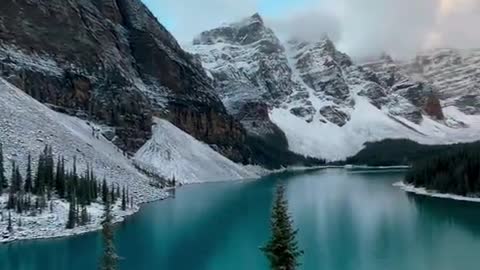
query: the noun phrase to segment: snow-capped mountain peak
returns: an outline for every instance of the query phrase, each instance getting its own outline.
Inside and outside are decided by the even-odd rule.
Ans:
[[[193,43],[196,45],[210,45],[218,43],[225,43],[233,45],[248,45],[262,40],[268,42],[275,44],[279,42],[272,30],[270,28],[266,27],[263,20],[259,14],[254,14],[253,16],[246,18],[239,22],[228,24],[224,24],[218,28],[203,32],[195,38]]]
[[[204,67],[211,72],[218,92],[227,108],[235,115],[253,101],[265,104],[270,110],[269,120],[284,132],[288,140],[290,150],[301,154],[330,159],[343,158],[360,150],[365,142],[389,138],[409,138],[427,143],[457,140],[450,138],[446,139],[445,134],[464,134],[453,137],[470,138],[463,133],[477,121],[462,114],[445,99],[445,90],[439,89],[440,83],[432,83],[433,78],[446,84],[435,76],[444,76],[438,69],[445,70],[445,66],[458,65],[453,71],[462,71],[466,77],[469,73],[462,70],[466,62],[475,67],[476,57],[456,59],[449,51],[449,60],[440,60],[442,52],[433,57],[435,61],[419,57],[413,64],[398,62],[388,55],[383,53],[378,59],[361,64],[355,64],[348,55],[337,50],[334,43],[326,36],[314,41],[293,38],[285,42],[280,41],[258,14],[240,21],[204,32],[193,43],[189,51],[200,55]],[[469,104],[478,102],[478,94],[464,102]],[[472,75],[470,86],[475,86],[475,80]],[[339,153],[333,153],[333,149],[338,149]],[[250,125],[247,130],[256,129]],[[476,74],[473,68],[470,74]],[[473,91],[463,90],[469,94]]]

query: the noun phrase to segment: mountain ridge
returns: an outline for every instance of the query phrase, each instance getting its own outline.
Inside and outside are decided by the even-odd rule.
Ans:
[[[268,118],[262,117],[262,122],[273,122],[287,137],[288,149],[299,154],[332,160],[345,158],[361,150],[366,142],[392,138],[406,138],[422,143],[438,144],[476,140],[471,134],[477,130],[480,117],[475,114],[477,95],[463,97],[465,106],[457,102],[452,105],[445,99],[444,90],[430,80],[417,72],[418,68],[414,61],[405,63],[394,60],[386,54],[367,63],[354,63],[349,56],[337,50],[334,44],[326,36],[316,41],[294,40],[281,41],[278,37],[271,37],[273,32],[257,14],[238,23],[225,24],[220,27],[199,34],[207,43],[197,37],[187,49],[198,56],[213,78],[215,84],[221,84],[215,89],[228,109],[230,103],[247,104],[254,99],[268,109]],[[236,43],[232,47],[221,37],[223,33],[244,33],[245,29],[253,28],[255,34],[243,34],[249,37],[248,44]],[[270,84],[283,87],[274,99],[265,94],[265,89],[261,86]],[[275,49],[273,58],[271,51],[264,52],[261,46],[250,46],[273,41]],[[248,133],[259,133],[256,129],[246,126]],[[263,65],[263,69],[258,68],[264,59],[269,59],[268,65]],[[242,87],[224,87],[231,84]],[[248,97],[242,96],[245,91],[249,93]],[[240,73],[250,76],[236,76]],[[359,117],[363,114],[370,117]]]

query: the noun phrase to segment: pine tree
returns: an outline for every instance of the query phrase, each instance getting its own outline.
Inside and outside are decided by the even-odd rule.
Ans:
[[[76,224],[77,218],[76,202],[74,194],[76,192],[72,192],[71,195],[69,208],[67,225],[66,226],[67,229],[72,229],[74,228]]]
[[[35,176],[34,183],[34,194],[39,195],[40,195],[44,194],[45,188],[44,190],[45,162],[43,154],[40,154],[38,161],[37,171]]]
[[[11,212],[9,210],[8,218],[8,222],[7,229],[11,234],[13,231],[13,229],[11,216]]]
[[[4,163],[3,154],[3,147],[1,143],[0,144],[0,195],[2,195],[3,191],[3,190],[7,185],[7,181],[5,175]]]
[[[10,185],[10,191],[14,193],[18,192],[17,191],[17,186],[16,179],[17,181],[16,174],[16,162],[14,161],[12,161],[12,167]]]
[[[116,199],[120,198],[121,194],[120,191],[120,187],[118,184],[116,190],[115,198],[118,198]]]
[[[102,199],[104,204],[106,204],[107,203],[109,199],[108,196],[109,198],[109,193],[108,186],[106,180],[106,178],[104,178],[102,184]]]
[[[269,261],[272,270],[294,270],[298,265],[299,267],[298,258],[304,253],[299,248],[296,239],[297,232],[293,227],[293,222],[288,213],[288,203],[285,197],[285,189],[283,185],[279,185],[277,188],[276,195],[271,218],[271,230],[272,234],[271,238],[264,247],[261,248]]]
[[[28,156],[27,169],[26,173],[25,184],[24,189],[26,193],[31,193],[33,190],[32,168],[31,159],[31,155],[29,152]]]
[[[125,186],[122,190],[122,201],[121,208],[124,212],[125,211],[127,207],[126,195]]]
[[[7,209],[14,209],[16,205],[16,195],[12,187],[11,189],[10,187],[9,191],[7,203]]]
[[[20,173],[19,167],[17,165],[15,168],[14,177],[13,175],[14,181],[12,181],[12,187],[15,193],[16,192],[20,192],[22,191],[23,181],[22,177]]]
[[[116,270],[118,262],[118,256],[115,249],[114,240],[113,227],[112,223],[111,206],[108,200],[105,206],[105,218],[104,218],[102,231],[104,246],[104,250],[103,255],[101,260],[100,269],[103,270]]]
[[[82,206],[82,208],[80,216],[80,225],[85,225],[89,222],[89,218],[88,213],[86,206]]]
[[[115,204],[116,199],[115,194],[115,188],[113,182],[111,185],[110,194],[111,192],[110,197],[110,202],[113,204],[111,205]]]

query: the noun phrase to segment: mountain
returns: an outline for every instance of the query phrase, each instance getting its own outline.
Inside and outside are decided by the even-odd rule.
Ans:
[[[174,38],[157,20],[140,0],[55,0],[49,1],[7,0],[2,2],[0,10],[0,76],[32,96],[55,110],[110,126],[113,131],[112,142],[123,150],[132,155],[152,137],[153,116],[165,118],[184,131],[198,139],[212,145],[221,153],[238,162],[248,162],[251,152],[245,144],[245,131],[239,122],[229,116],[200,63],[182,49]]]
[[[404,138],[427,144],[439,144],[475,140],[479,128],[480,116],[470,113],[475,108],[478,95],[473,91],[464,91],[460,94],[440,85],[450,85],[449,80],[463,81],[461,77],[475,72],[476,57],[464,56],[463,61],[457,61],[456,72],[463,74],[450,79],[441,72],[450,72],[447,59],[443,65],[437,65],[418,57],[414,63],[399,62],[386,55],[367,63],[356,63],[347,55],[337,50],[333,42],[326,36],[313,40],[292,39],[282,42],[257,14],[256,14],[239,22],[224,25],[201,33],[186,49],[198,56],[214,81],[215,89],[229,111],[245,125],[248,134],[255,134],[268,139],[274,128],[278,128],[274,134],[285,135],[284,147],[298,154],[331,160],[343,159],[360,151],[366,142],[377,141],[388,138]],[[475,76],[471,76],[469,84],[475,89]],[[451,93],[450,97],[444,93]]]
[[[247,129],[247,143],[252,147],[254,163],[262,164],[269,167],[287,166],[297,164],[310,165],[322,163],[322,161],[306,157],[303,153],[295,154],[289,151],[287,137],[277,125],[273,123],[269,117],[269,108],[283,104],[290,95],[301,90],[301,85],[291,80],[292,74],[284,48],[272,30],[266,27],[260,15],[256,14],[237,23],[223,25],[219,28],[204,32],[199,35],[188,49],[192,50],[201,61],[214,82],[214,88],[222,100],[228,112]]]

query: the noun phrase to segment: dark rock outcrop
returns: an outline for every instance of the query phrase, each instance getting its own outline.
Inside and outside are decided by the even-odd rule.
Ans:
[[[329,121],[339,126],[340,127],[344,126],[350,119],[350,115],[345,112],[344,113],[341,109],[336,106],[325,106],[320,109],[320,114],[324,117]]]
[[[440,102],[440,101],[436,96],[432,94],[427,99],[424,106],[424,110],[426,114],[432,117],[437,120],[443,120],[444,116]]]

